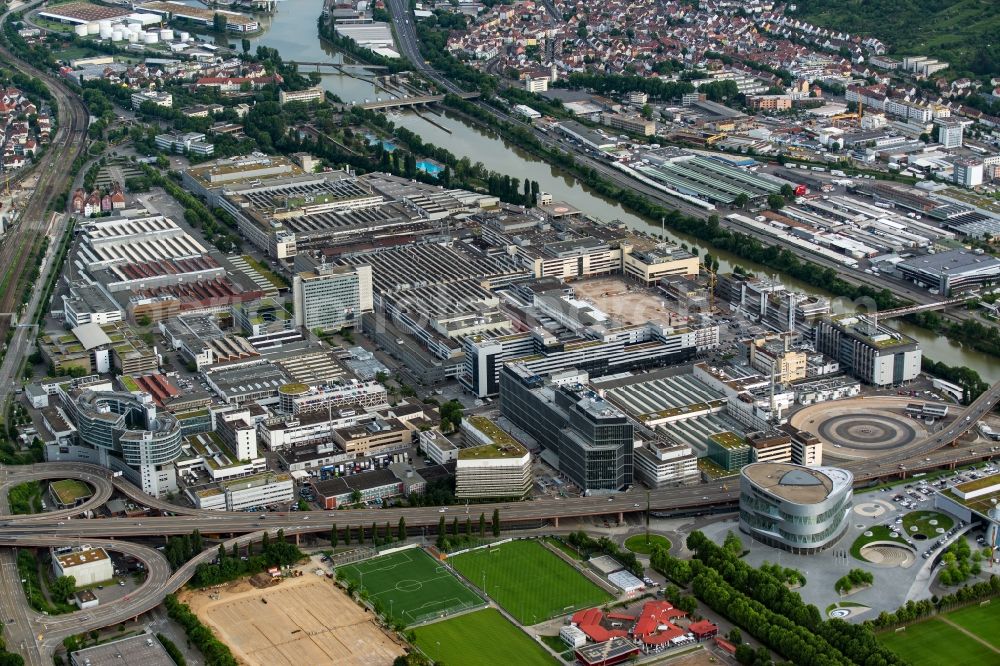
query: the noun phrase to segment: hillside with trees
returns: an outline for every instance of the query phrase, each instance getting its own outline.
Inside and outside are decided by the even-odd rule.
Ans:
[[[871,35],[885,42],[891,53],[902,55],[927,55],[949,62],[955,70],[982,76],[1000,76],[1000,2],[993,0],[799,0],[793,16],[804,19],[816,25],[863,35]]]

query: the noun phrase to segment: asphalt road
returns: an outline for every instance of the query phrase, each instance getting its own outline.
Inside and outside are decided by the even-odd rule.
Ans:
[[[774,237],[733,225],[724,219],[732,211],[721,209],[709,211],[664,193],[631,177],[602,160],[596,159],[572,144],[557,141],[551,135],[541,132],[531,124],[505,113],[482,101],[473,101],[481,108],[503,121],[528,129],[544,146],[572,153],[575,161],[582,166],[592,169],[619,187],[629,188],[669,208],[676,209],[686,215],[699,219],[706,219],[713,214],[720,216],[720,225],[761,240],[767,244],[781,247],[801,256],[802,249]],[[405,0],[388,0],[398,45],[402,54],[414,64],[416,70],[448,92],[457,93],[466,91],[445,78],[426,62],[420,52],[414,17]],[[813,263],[836,270],[840,278],[856,286],[867,286],[879,289],[885,288],[916,304],[933,303],[940,299],[902,280],[892,279],[886,276],[867,274],[858,269],[851,269],[835,261],[810,253],[806,258]],[[956,311],[947,313],[963,320],[970,315]]]
[[[25,256],[37,237],[44,232],[50,240],[38,284],[44,284],[52,268],[52,259],[65,229],[66,216],[58,216],[50,223],[46,211],[53,198],[69,185],[69,167],[85,147],[88,115],[83,103],[61,81],[17,58],[4,46],[0,46],[0,54],[5,62],[9,63],[25,74],[42,79],[58,103],[58,128],[51,144],[38,167],[39,177],[31,198],[20,216],[17,226],[8,235],[0,249],[0,268],[16,264],[17,270],[9,284],[14,293],[2,296],[18,296],[22,272],[33,267],[26,265]],[[4,407],[15,386],[19,371],[35,336],[35,328],[31,323],[40,304],[42,290],[34,289],[21,320],[29,324],[16,324],[12,315],[0,312],[0,336],[4,333],[8,325],[17,325],[0,368],[0,408]],[[0,19],[0,24],[4,24],[12,11],[7,11]],[[39,4],[34,2],[18,7],[18,11]]]

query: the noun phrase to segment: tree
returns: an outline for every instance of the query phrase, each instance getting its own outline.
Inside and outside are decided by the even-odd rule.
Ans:
[[[399,541],[405,541],[407,537],[405,518],[401,516],[398,523],[397,532],[397,536]]]
[[[262,538],[262,549],[267,550],[270,542],[269,533],[265,531]]]
[[[495,509],[493,513],[492,523],[492,527],[493,537],[500,537],[500,516],[499,509]]]
[[[374,521],[372,524],[372,533],[371,537],[373,546],[376,545],[378,532],[377,529],[377,525]]]
[[[225,33],[227,30],[227,22],[226,18],[223,14],[216,12],[213,18],[213,30],[218,33]]]
[[[779,194],[770,194],[767,198],[767,203],[769,208],[774,211],[777,211],[784,207],[786,202],[784,197]]]
[[[330,539],[332,548],[336,548],[338,544],[338,532],[336,523],[334,523],[331,529]]]
[[[60,601],[64,601],[70,597],[75,591],[76,587],[76,581],[74,576],[64,576],[57,577],[50,586],[50,591],[53,597]]]
[[[351,492],[351,502],[354,504],[358,504],[361,502],[362,496],[360,491],[356,489]]]
[[[730,530],[728,532],[723,544],[723,549],[730,554],[737,557],[742,554],[743,548],[742,540]]]
[[[642,117],[648,120],[652,119],[653,109],[651,105],[647,103],[643,105],[641,109],[641,113]]]
[[[346,526],[344,534],[344,540],[345,546],[349,546],[351,543],[351,526]]]
[[[738,208],[745,208],[749,202],[749,198],[745,193],[740,193],[734,198],[733,205]]]
[[[486,523],[485,514],[481,513],[479,520],[479,528],[480,538],[485,538],[486,530]]]
[[[730,642],[736,645],[742,644],[742,634],[739,628],[733,627],[728,634],[727,637]]]
[[[243,53],[245,54],[249,53],[251,45],[249,39],[243,38],[241,41],[241,45]]]
[[[453,519],[451,531],[452,535],[456,537],[458,536],[458,520],[456,515]]]

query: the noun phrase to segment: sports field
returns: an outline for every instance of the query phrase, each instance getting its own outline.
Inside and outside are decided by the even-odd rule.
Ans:
[[[1000,640],[997,633],[1000,628],[1000,610],[994,605],[970,607],[907,626],[904,631],[883,633],[879,637],[880,642],[914,666],[936,666],[943,663],[952,666],[979,666],[990,663],[1000,663]]]
[[[437,663],[448,664],[475,664],[479,666],[550,666],[559,663],[539,645],[509,622],[495,609],[485,609],[446,620],[414,628],[417,647]]]
[[[482,589],[523,625],[532,625],[579,609],[600,605],[610,600],[611,596],[535,540],[517,540],[489,548],[465,553],[449,559],[450,563],[471,582]]]
[[[396,553],[340,567],[338,573],[343,572],[348,581],[354,582],[367,593],[369,599],[394,620],[408,626],[435,617],[442,617],[460,610],[476,607],[484,602],[477,594],[465,585],[450,571],[422,550],[414,548]]]

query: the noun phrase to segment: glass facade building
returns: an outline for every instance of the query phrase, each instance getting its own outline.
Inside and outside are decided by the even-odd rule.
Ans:
[[[634,430],[624,413],[575,379],[562,384],[558,379],[546,381],[542,376],[533,373],[522,364],[512,363],[502,368],[500,380],[501,413],[558,458],[558,468],[583,490],[620,490],[633,482],[633,460]]]

